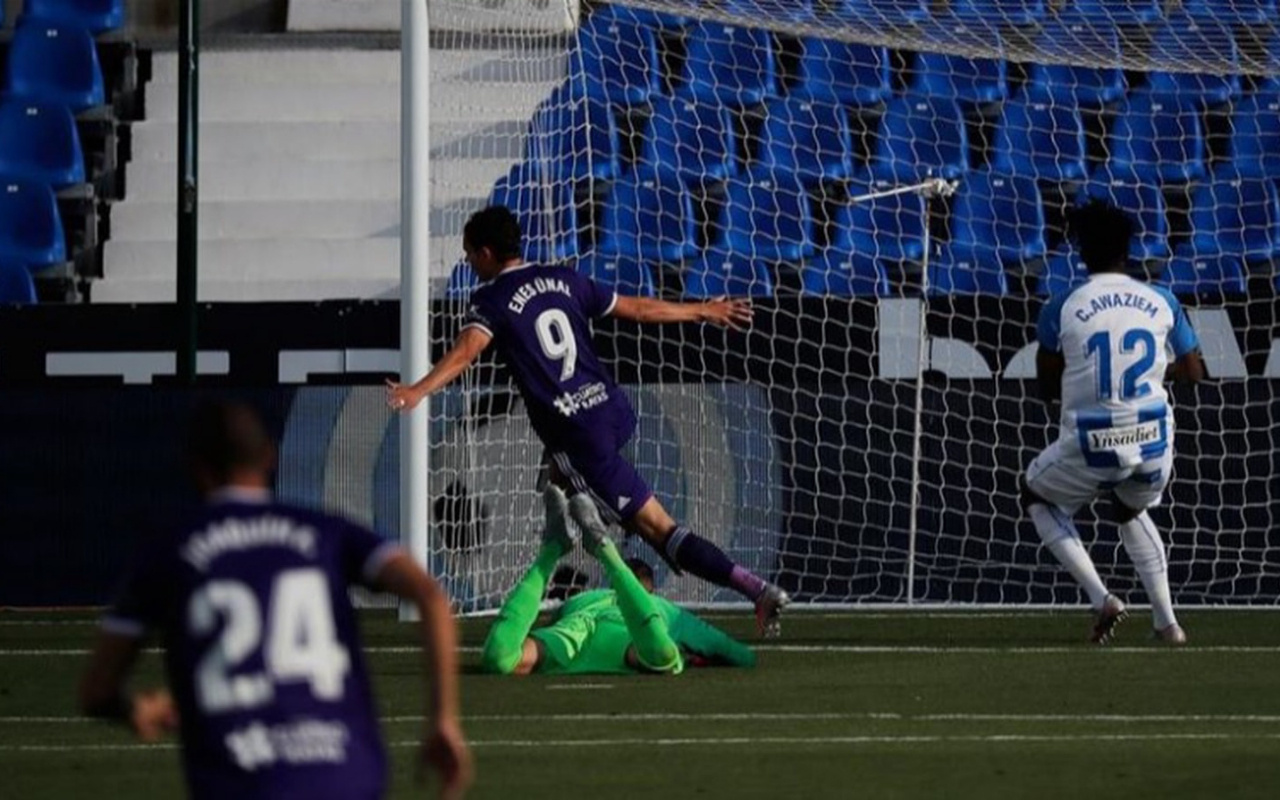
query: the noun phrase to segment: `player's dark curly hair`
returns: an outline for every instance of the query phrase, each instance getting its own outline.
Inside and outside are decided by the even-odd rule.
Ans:
[[[1135,226],[1130,216],[1122,210],[1095,199],[1086,205],[1070,210],[1067,215],[1067,236],[1075,245],[1080,256],[1091,272],[1123,270],[1127,262],[1131,240],[1135,232]]]
[[[204,469],[217,481],[226,481],[236,469],[250,468],[268,469],[274,461],[274,442],[256,411],[243,402],[216,400],[204,402],[197,406],[190,419],[187,438],[187,454],[192,466]]]
[[[653,568],[649,563],[638,557],[630,557],[625,560],[626,564],[636,576],[639,580],[648,582],[652,586],[655,582],[655,574]]]
[[[520,257],[522,232],[517,217],[506,206],[494,205],[477,212],[470,217],[464,228],[464,239],[474,249],[488,248],[498,261],[506,261]]]

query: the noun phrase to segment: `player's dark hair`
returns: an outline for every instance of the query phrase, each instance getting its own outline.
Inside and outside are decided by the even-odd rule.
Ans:
[[[639,557],[630,557],[625,560],[625,563],[640,581],[654,585],[655,581],[655,574],[651,565]]]
[[[474,249],[488,248],[498,261],[506,261],[520,257],[522,232],[517,217],[506,206],[494,205],[477,212],[470,217],[464,228],[464,240]]]
[[[1081,258],[1091,272],[1121,271],[1126,267],[1131,241],[1135,232],[1135,226],[1130,216],[1120,209],[1098,200],[1094,200],[1086,205],[1069,210],[1067,214],[1067,236],[1074,243]]]
[[[224,400],[202,402],[192,414],[187,435],[187,455],[193,467],[206,470],[210,476],[219,481],[225,481],[237,469],[265,469],[270,467],[274,454],[274,444],[257,412],[244,403]]]

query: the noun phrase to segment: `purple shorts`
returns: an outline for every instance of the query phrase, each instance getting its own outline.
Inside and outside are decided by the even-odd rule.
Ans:
[[[636,427],[635,417],[629,414],[609,424],[600,425],[592,430],[591,435],[563,449],[548,447],[544,458],[554,463],[576,491],[589,493],[606,520],[623,523],[630,520],[652,496],[652,491],[630,463],[619,452],[629,441]]]

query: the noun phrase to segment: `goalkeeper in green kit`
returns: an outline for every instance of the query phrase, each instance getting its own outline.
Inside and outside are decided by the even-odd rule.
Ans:
[[[553,484],[544,491],[547,518],[542,545],[534,561],[508,596],[484,644],[481,667],[484,672],[500,674],[586,674],[641,673],[679,674],[688,663],[751,667],[756,663],[753,650],[664,598],[651,595],[652,573],[641,561],[634,572],[611,541],[593,502],[583,493],[570,500]],[[600,562],[612,588],[583,592],[566,601],[549,626],[533,629],[546,588],[558,561],[575,546],[566,522],[570,511],[581,530],[583,547]]]

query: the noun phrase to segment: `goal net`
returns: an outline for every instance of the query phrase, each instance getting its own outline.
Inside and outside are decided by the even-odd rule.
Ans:
[[[1139,226],[1131,263],[1181,296],[1202,341],[1211,381],[1171,392],[1176,411],[1176,476],[1154,519],[1167,540],[1175,602],[1181,605],[1274,604],[1280,596],[1274,523],[1276,431],[1273,258],[1280,245],[1280,75],[1272,5],[1188,0],[1177,11],[1141,1],[1075,0],[1056,12],[1042,0],[733,0],[628,4],[439,0],[431,13],[454,24],[432,31],[433,267],[441,277],[435,324],[437,355],[455,333],[474,279],[456,261],[465,217],[489,202],[504,203],[520,215],[529,261],[569,263],[626,293],[672,298],[750,296],[756,323],[744,334],[694,326],[644,327],[607,320],[596,325],[596,343],[640,413],[640,428],[627,453],[674,516],[807,604],[1081,604],[1082,594],[1044,549],[1018,504],[1019,474],[1057,434],[1055,415],[1035,398],[1033,325],[1043,300],[1084,276],[1062,230],[1067,208],[1097,197],[1127,209]],[[495,608],[537,548],[542,508],[535,487],[542,450],[503,368],[487,362],[431,405],[432,563],[468,611]],[[1082,536],[1114,592],[1141,604],[1142,590],[1101,505],[1077,517]],[[663,593],[684,602],[734,603],[734,593],[670,573],[645,544],[627,539],[624,548],[656,564]],[[568,561],[562,581],[591,579],[591,564]]]

